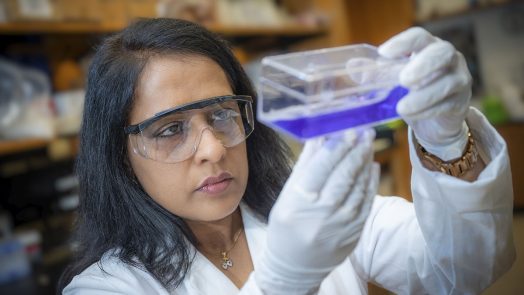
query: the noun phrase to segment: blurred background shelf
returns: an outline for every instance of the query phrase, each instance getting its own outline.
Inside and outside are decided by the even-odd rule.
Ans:
[[[68,157],[74,157],[78,149],[78,138],[75,136],[69,136],[65,137],[59,137],[51,139],[44,139],[34,138],[10,140],[0,140],[0,158],[41,149],[47,149],[47,151],[52,158],[57,159]]]
[[[463,1],[456,1],[455,6],[450,8],[438,11],[438,9],[430,10],[431,4],[432,1],[420,2],[419,12],[415,19],[416,23],[422,24],[435,21],[443,21],[448,19],[464,17],[473,14],[505,7],[522,2],[522,0],[497,0],[493,1],[471,1],[472,5],[469,5]]]
[[[29,22],[22,22],[0,23],[0,34],[8,35],[23,34],[87,34],[114,33],[124,28],[125,24],[110,23],[102,22],[62,22],[40,21],[33,21]],[[267,27],[261,26],[227,26],[216,24],[214,25],[208,25],[207,28],[217,33],[227,37],[258,36],[306,37],[319,35],[328,32],[328,27],[309,27],[297,24],[293,24],[282,26]]]
[[[328,32],[328,27],[309,27],[301,25],[295,24],[297,25],[288,25],[276,27],[260,27],[250,26],[238,27],[219,25],[211,25],[207,26],[207,28],[217,33],[227,37],[256,36],[271,36],[294,37],[313,37]]]
[[[86,34],[109,33],[115,32],[121,29],[126,25],[122,24],[117,24],[97,22],[62,22],[40,21],[29,21],[27,22],[0,23],[0,34],[10,35],[19,34]]]
[[[9,155],[26,151],[47,147],[50,141],[43,139],[22,139],[18,140],[0,140],[0,157]]]

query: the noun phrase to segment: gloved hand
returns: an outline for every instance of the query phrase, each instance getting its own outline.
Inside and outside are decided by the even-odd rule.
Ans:
[[[308,294],[317,290],[325,277],[338,265],[344,261],[356,246],[377,190],[380,167],[372,162],[372,142],[374,135],[373,130],[366,130],[357,138],[356,132],[351,131],[343,135],[325,140],[315,140],[307,142],[304,149],[269,216],[267,235],[267,246],[254,273],[259,288],[266,294]]]
[[[422,28],[414,27],[392,38],[379,47],[379,54],[389,58],[394,58],[412,56],[410,60],[400,73],[399,81],[402,86],[409,88],[410,92],[397,104],[397,111],[400,115],[412,129],[418,141],[426,150],[444,160],[450,160],[461,156],[467,143],[468,128],[465,122],[471,96],[471,86],[472,80],[464,58],[450,43],[433,36]]]

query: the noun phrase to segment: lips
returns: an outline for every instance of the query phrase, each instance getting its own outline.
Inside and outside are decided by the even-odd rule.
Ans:
[[[230,173],[224,172],[215,177],[209,177],[204,180],[198,187],[197,191],[200,191],[208,193],[219,193],[225,190],[229,185],[232,179],[232,175]]]

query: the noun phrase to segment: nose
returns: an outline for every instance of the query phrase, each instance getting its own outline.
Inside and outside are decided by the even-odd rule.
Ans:
[[[194,156],[194,160],[198,163],[211,162],[213,163],[218,162],[223,159],[226,154],[226,148],[219,139],[215,136],[210,127],[206,127],[202,129],[199,139],[196,143],[196,150]]]

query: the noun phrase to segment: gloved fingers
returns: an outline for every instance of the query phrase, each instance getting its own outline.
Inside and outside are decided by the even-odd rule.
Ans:
[[[319,150],[314,153],[309,161],[306,165],[300,166],[301,171],[297,171],[297,179],[294,179],[295,190],[306,192],[315,193],[319,195],[324,185],[331,176],[334,169],[352,148],[355,145],[357,136],[353,130],[327,138]]]
[[[349,235],[353,235],[353,231],[356,226],[355,221],[356,217],[359,213],[360,208],[360,204],[363,200],[365,195],[364,193],[365,187],[371,172],[371,162],[367,162],[360,170],[360,173],[357,175],[349,193],[347,193],[347,199],[342,203],[337,206],[332,206],[329,216],[326,220],[330,222],[330,229],[323,232],[316,238],[320,240],[333,240],[333,236],[332,232],[335,232],[339,239]],[[352,202],[349,202],[350,198]]]
[[[471,94],[471,90],[472,89],[468,88],[458,92],[450,95],[429,108],[424,110],[407,115],[403,115],[403,119],[410,121],[427,119],[432,118],[443,115],[458,115],[465,113],[469,107],[469,102],[464,102],[464,97],[469,97]]]
[[[370,160],[366,161],[366,165],[363,167],[361,172],[358,176],[352,189],[347,193],[347,197],[341,205],[340,210],[336,213],[343,215],[350,222],[356,218],[360,212],[362,203],[366,196],[365,192],[367,188],[368,183],[371,176],[373,162]]]
[[[377,194],[380,180],[380,165],[377,163],[372,163],[370,175],[365,192],[365,198],[361,206],[360,214],[358,218],[363,220],[367,219],[373,203]]]
[[[270,215],[275,214],[282,206],[286,207],[288,206],[280,204],[292,201],[291,197],[292,198],[299,196],[297,190],[303,190],[297,184],[303,176],[305,169],[303,168],[308,165],[311,160],[312,156],[321,148],[325,140],[325,137],[319,137],[306,141],[297,161],[296,162],[289,177],[286,182],[275,205],[271,211]],[[302,197],[306,196],[314,199],[317,197],[315,193],[308,192],[304,192]],[[283,210],[287,210],[285,207]],[[292,193],[288,192],[292,191]]]
[[[440,39],[438,39],[422,28],[418,27],[413,27],[393,37],[381,45],[378,49],[379,54],[386,57],[391,58],[407,57],[412,53],[420,51],[428,45]]]
[[[355,243],[358,239],[366,221],[377,193],[379,183],[380,171],[380,166],[376,163],[372,163],[369,167],[369,174],[367,178],[366,183],[364,183],[365,187],[362,192],[362,199],[359,206],[353,212],[357,214],[346,214],[351,218],[345,225],[348,231],[346,233],[346,239],[342,241],[341,245],[350,245],[351,243]]]
[[[303,167],[309,164],[313,155],[320,149],[326,138],[322,137],[317,137],[319,138],[314,138],[307,141],[306,141],[300,154],[298,159],[293,168],[292,175],[297,172],[302,171]]]
[[[432,83],[420,89],[412,90],[403,98],[399,102],[397,105],[397,111],[400,116],[404,118],[411,117],[432,107],[452,94],[457,93],[471,87],[471,77],[468,72],[460,71],[452,71],[447,74],[442,76]],[[469,103],[469,99],[466,99],[465,103]]]
[[[318,203],[332,204],[336,208],[346,201],[358,179],[365,173],[366,168],[372,161],[373,154],[372,143],[375,134],[373,129],[368,129],[362,133],[357,144],[336,167],[324,186]]]
[[[418,84],[423,84],[435,79],[439,75],[443,73],[451,67],[453,67],[455,62],[455,48],[448,41],[439,41],[431,44],[426,47],[415,56],[412,59],[404,68],[400,73],[399,78],[400,84],[408,88],[413,88]]]

